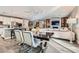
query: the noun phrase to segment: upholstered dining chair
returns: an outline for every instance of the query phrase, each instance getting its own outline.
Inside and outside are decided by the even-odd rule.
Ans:
[[[23,33],[24,39],[24,43],[25,43],[30,46],[31,46],[31,48],[30,53],[32,50],[32,48],[38,48],[36,47],[40,46],[41,42],[39,39],[35,39],[33,36],[33,33],[29,31],[24,31]]]
[[[21,30],[14,30],[16,38],[16,42],[17,40],[18,44],[22,44],[24,41],[23,37],[22,32]]]
[[[29,50],[29,46],[27,46],[24,42],[24,40],[23,31],[19,30],[14,30],[16,39],[18,45],[22,47],[19,49],[20,54],[21,53],[25,53],[24,52]]]

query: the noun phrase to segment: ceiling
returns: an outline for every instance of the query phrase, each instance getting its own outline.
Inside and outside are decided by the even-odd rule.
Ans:
[[[0,6],[0,15],[5,15],[12,16],[19,17],[32,20],[42,19],[46,18],[57,17],[64,17],[71,13],[71,11],[76,7],[72,6]]]

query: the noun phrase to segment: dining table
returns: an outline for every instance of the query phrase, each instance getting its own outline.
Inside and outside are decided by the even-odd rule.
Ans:
[[[39,39],[40,39],[42,43],[41,42],[42,48],[43,51],[41,52],[45,52],[45,51],[47,48],[48,43],[47,45],[48,41],[50,41],[51,36],[55,33],[51,32],[39,32],[39,34],[37,35],[33,35],[34,38]],[[44,33],[46,34],[43,34]]]

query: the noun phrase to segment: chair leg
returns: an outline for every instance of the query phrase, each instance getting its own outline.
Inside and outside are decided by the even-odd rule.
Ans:
[[[20,52],[25,53],[29,53],[30,52],[29,49],[30,51],[30,46],[27,46],[27,45],[23,43],[19,46],[21,46]]]
[[[28,53],[32,53],[32,46],[31,48],[28,52],[27,50]]]

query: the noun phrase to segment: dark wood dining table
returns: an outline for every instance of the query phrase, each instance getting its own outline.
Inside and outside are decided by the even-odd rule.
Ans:
[[[41,36],[34,36],[34,38],[40,39],[42,42],[44,40],[49,41],[49,38]]]
[[[49,41],[49,40],[54,33],[46,32],[46,34],[39,33],[39,35],[34,35],[34,38],[39,38],[37,39],[44,40]]]
[[[46,32],[45,36],[44,34],[39,33],[39,35],[34,35],[34,38],[40,39],[43,42],[41,43],[43,47],[44,47],[43,50],[44,50],[44,48],[47,48],[47,42],[49,41],[52,35],[55,33],[49,33],[49,32]],[[45,41],[45,42],[44,42]],[[44,51],[43,51],[44,52]]]

